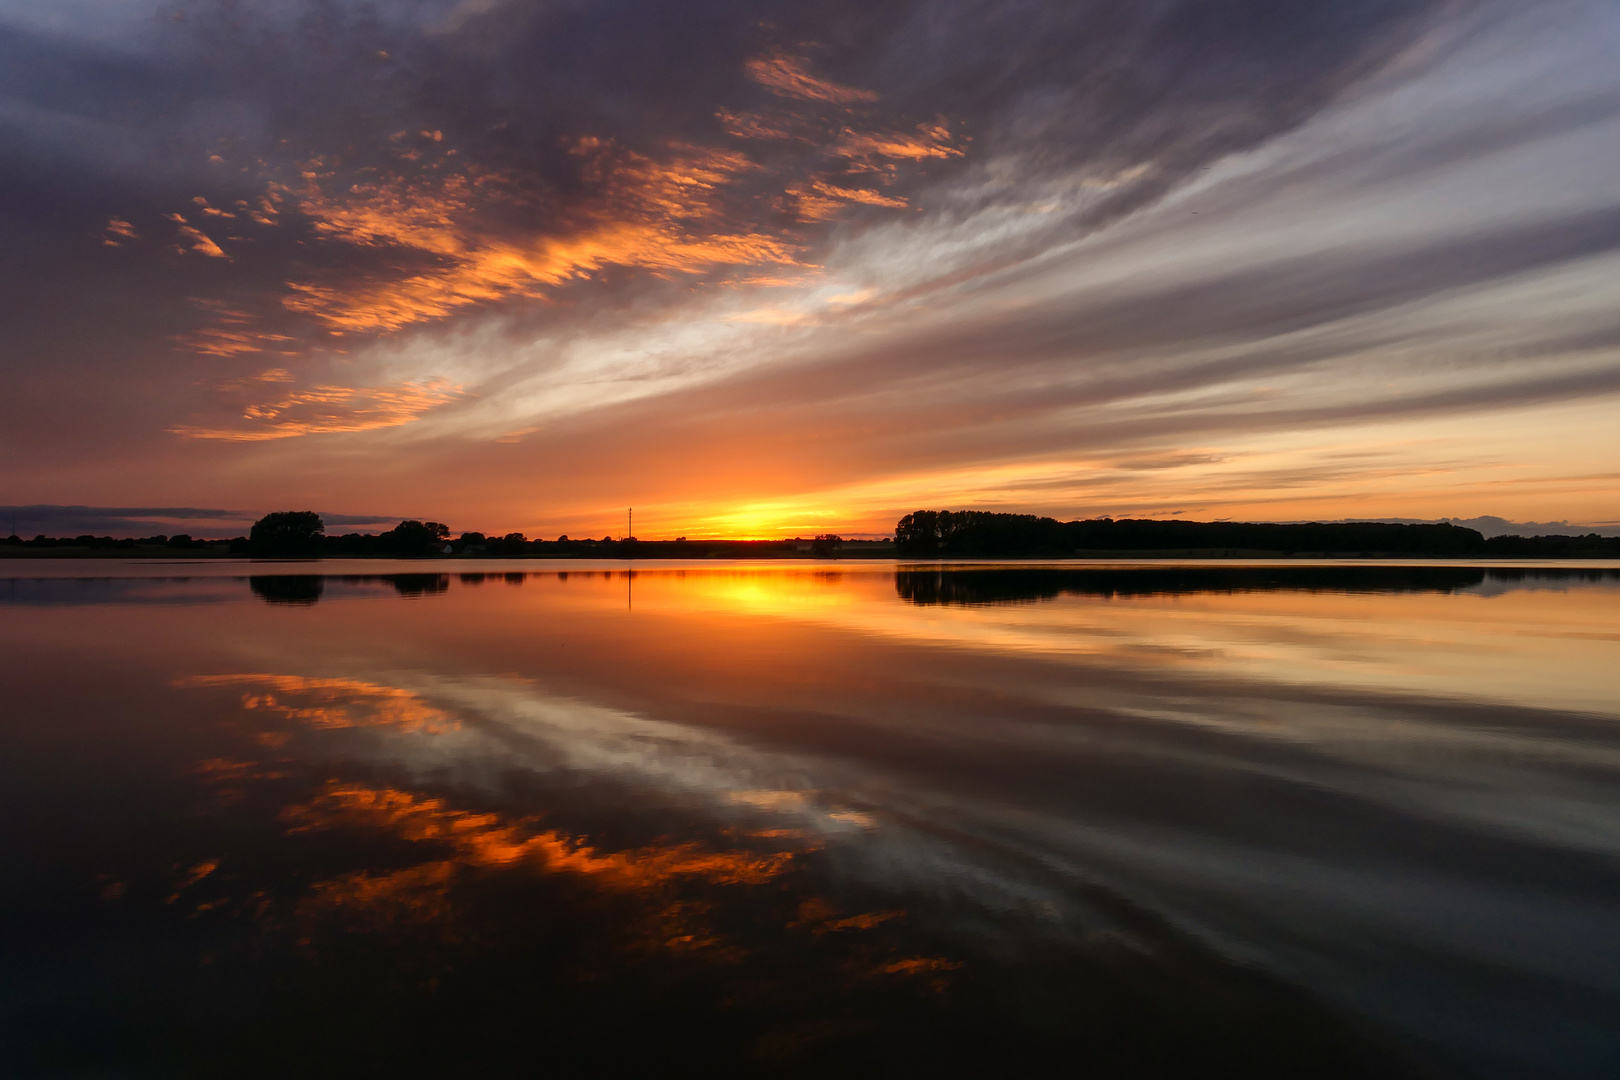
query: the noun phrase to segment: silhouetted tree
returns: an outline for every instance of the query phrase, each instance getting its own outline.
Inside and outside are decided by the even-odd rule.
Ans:
[[[1279,524],[1166,520],[1097,519],[1065,522],[1043,517],[975,511],[919,511],[902,518],[896,528],[896,547],[899,554],[929,557],[1058,557],[1119,551],[1152,552],[1162,554],[1268,554],[1272,553],[1469,555],[1480,553],[1485,546],[1481,533],[1449,524],[1410,524],[1361,522]]]
[[[386,550],[400,555],[415,556],[438,552],[449,536],[449,528],[442,523],[406,520],[387,533],[382,534],[379,538]]]
[[[833,534],[817,534],[812,542],[810,550],[813,555],[823,557],[833,555],[843,542],[840,536]]]
[[[1527,537],[1515,535],[1494,536],[1484,542],[1484,554],[1492,556],[1518,558],[1529,557],[1542,558],[1553,557],[1620,558],[1620,537],[1604,537],[1596,532],[1584,536],[1562,535],[1550,535]]]
[[[511,532],[502,537],[492,539],[488,541],[489,546],[492,553],[509,556],[523,555],[526,551],[529,543],[527,536],[519,532]]]
[[[295,512],[279,512],[268,514],[253,524],[249,537],[249,552],[254,555],[285,556],[305,556],[319,554],[321,538],[324,534],[324,523],[317,513],[309,511]]]

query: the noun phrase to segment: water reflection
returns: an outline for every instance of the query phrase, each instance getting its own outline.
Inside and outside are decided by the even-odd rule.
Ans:
[[[249,577],[249,585],[253,592],[270,604],[301,605],[311,605],[319,600],[324,589],[325,578],[317,575],[257,575]]]
[[[979,604],[1049,600],[1061,595],[1113,597],[1214,592],[1293,591],[1363,592],[1454,591],[1475,587],[1488,580],[1502,580],[1500,571],[1476,567],[1347,565],[1337,566],[1278,566],[1134,568],[1130,569],[901,569],[895,572],[895,590],[901,598],[917,604]],[[1525,578],[1523,571],[1514,581],[1538,581],[1549,571],[1538,571]]]
[[[527,1074],[541,1045],[549,1068],[600,1068],[604,1052],[635,1067],[733,1072],[1047,1075],[1081,1065],[1104,1076],[1613,1075],[1620,1060],[1620,576],[1613,569],[1337,566],[1010,569],[712,567],[424,573],[407,565],[293,587],[223,567],[185,582],[109,578],[16,588],[0,636],[10,708],[0,723],[0,798],[17,828],[1,839],[0,1043],[19,1048],[26,1074],[456,1072]]]
[[[316,728],[343,728],[366,725],[394,726],[406,731],[435,734],[458,727],[457,719],[424,701],[418,694],[396,687],[347,678],[308,678],[300,676],[257,673],[203,675],[175,680],[178,687],[245,687],[239,703],[244,711],[263,710]],[[268,730],[259,730],[261,742]]]
[[[442,593],[450,588],[449,574],[440,574],[417,573],[393,575],[387,578],[401,597],[417,597]]]

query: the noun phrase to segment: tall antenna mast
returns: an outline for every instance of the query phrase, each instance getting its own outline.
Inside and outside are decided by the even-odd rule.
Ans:
[[[633,507],[627,507],[627,528],[626,539],[633,538]]]

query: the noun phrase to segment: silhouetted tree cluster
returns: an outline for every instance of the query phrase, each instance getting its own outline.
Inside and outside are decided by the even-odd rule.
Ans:
[[[1045,517],[977,511],[919,511],[903,517],[896,527],[896,548],[901,555],[932,557],[1046,558],[1117,552],[1228,555],[1251,554],[1400,554],[1468,556],[1488,553],[1480,532],[1449,524],[1403,524],[1368,522],[1284,524],[1121,519],[1104,518],[1064,522]]]
[[[211,544],[220,542],[195,539],[186,534],[171,536],[160,534],[148,537],[131,537],[119,538],[86,534],[70,537],[51,537],[41,534],[27,540],[14,534],[0,539],[0,547],[49,548],[131,549],[157,546],[178,549],[204,548]]]
[[[406,520],[378,538],[385,550],[398,555],[411,556],[442,553],[449,536],[449,528],[441,523]]]
[[[444,547],[449,542],[449,528],[442,523],[405,520],[392,529],[379,534],[349,533],[334,537],[323,537],[320,542],[320,554],[335,556],[419,557],[444,554]]]
[[[937,556],[1041,556],[1056,557],[1071,553],[1075,546],[1066,534],[1066,525],[1049,518],[1026,515],[976,511],[919,511],[905,516],[897,523],[895,538],[897,553],[908,555]]]
[[[819,557],[827,557],[835,554],[843,543],[843,538],[835,534],[817,534],[811,544],[811,553]]]
[[[526,554],[530,543],[527,537],[519,532],[511,532],[499,538],[491,538],[489,545],[491,555],[510,556]]]
[[[321,552],[321,540],[324,535],[324,523],[318,514],[311,511],[269,513],[254,523],[249,533],[249,553],[258,556],[318,556]]]
[[[1620,537],[1604,537],[1599,534],[1593,533],[1582,536],[1554,535],[1527,537],[1508,535],[1492,537],[1484,542],[1482,554],[1492,557],[1529,558],[1620,558]]]

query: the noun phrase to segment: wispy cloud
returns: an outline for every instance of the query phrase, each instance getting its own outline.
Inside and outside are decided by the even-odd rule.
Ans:
[[[745,68],[752,79],[776,94],[805,101],[823,102],[840,105],[876,102],[880,95],[874,91],[847,86],[817,77],[810,73],[808,60],[802,57],[785,54],[778,54],[773,56],[750,59]]]
[[[172,432],[190,438],[242,442],[258,442],[306,435],[364,431],[402,425],[457,398],[462,390],[439,379],[418,383],[408,382],[386,387],[320,386],[249,405],[242,415],[242,425],[231,427],[178,426]]]
[[[550,288],[618,266],[666,274],[697,274],[724,268],[794,265],[795,246],[764,231],[730,231],[723,226],[714,193],[751,167],[742,154],[678,149],[660,162],[592,137],[574,143],[585,176],[595,188],[599,205],[574,209],[572,219],[547,236],[485,231],[477,218],[513,186],[510,177],[486,173],[439,175],[339,186],[340,195],[322,189],[330,174],[307,169],[305,187],[289,194],[321,238],[355,245],[392,248],[423,267],[415,273],[373,274],[356,281],[290,281],[283,304],[291,310],[311,315],[335,332],[391,331],[413,323],[442,318],[465,306],[492,303],[512,296],[543,297]]]

